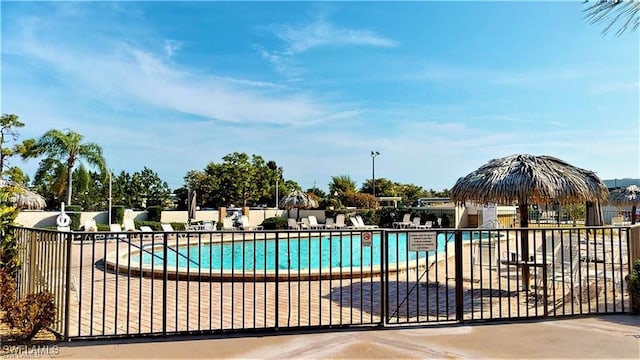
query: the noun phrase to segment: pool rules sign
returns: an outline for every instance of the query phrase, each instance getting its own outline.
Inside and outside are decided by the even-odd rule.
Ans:
[[[415,252],[432,251],[437,251],[437,236],[436,232],[417,232],[415,233],[409,233],[409,251]]]

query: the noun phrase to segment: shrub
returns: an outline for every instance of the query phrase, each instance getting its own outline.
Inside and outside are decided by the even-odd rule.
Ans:
[[[261,225],[265,228],[263,229],[267,230],[286,229],[288,227],[286,219],[281,217],[269,217],[271,218],[266,218]]]
[[[364,193],[349,192],[344,194],[342,199],[345,206],[354,206],[361,209],[375,209],[379,207],[379,203],[377,199],[373,195]]]
[[[69,216],[71,220],[70,227],[71,230],[80,230],[81,225],[80,224],[80,219],[81,213],[83,210],[82,206],[76,205],[67,205],[69,206],[65,206],[65,212],[69,212],[68,215]]]
[[[19,339],[23,340],[31,340],[39,331],[48,327],[53,323],[55,315],[55,307],[53,294],[47,290],[36,294],[29,294],[22,300],[10,302],[6,311],[4,319],[11,329],[17,329],[20,333]]]
[[[148,220],[146,221],[134,221],[135,226],[139,229],[142,226],[149,226],[152,230],[156,231],[160,231],[162,230],[160,221],[152,221]]]
[[[185,223],[181,222],[171,222],[170,224],[175,231],[185,231],[186,229]]]
[[[14,274],[18,268],[17,257],[16,259],[17,252],[16,248],[17,244],[13,229],[14,221],[19,211],[16,207],[9,202],[10,191],[8,187],[0,188],[0,269],[6,268],[10,274]]]
[[[97,231],[110,231],[110,226],[107,224],[103,224],[99,223],[101,224],[96,224]]]
[[[362,210],[364,211],[359,211],[358,213],[362,218],[364,223],[370,225],[379,225],[380,219],[378,210]]]
[[[116,205],[111,207],[111,213],[112,223],[117,224],[121,224],[123,223],[125,207],[122,205]]]
[[[36,294],[29,294],[22,300],[17,300],[15,279],[9,273],[7,269],[0,269],[0,310],[4,311],[4,316],[3,320],[8,324],[11,329],[18,329],[20,340],[30,340],[41,330],[49,326],[53,323],[55,316],[55,307],[53,294],[47,291],[43,291]]]
[[[626,276],[627,288],[631,299],[630,314],[640,314],[640,257],[635,262],[632,271]]]
[[[2,268],[0,271],[0,311],[6,312],[15,301],[16,297],[16,285],[14,279],[7,268]]]
[[[156,222],[160,222],[161,220],[162,207],[158,206],[149,206],[147,209],[147,220],[150,221]]]

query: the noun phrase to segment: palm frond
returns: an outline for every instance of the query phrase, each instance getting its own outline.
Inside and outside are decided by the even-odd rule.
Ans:
[[[586,19],[588,19],[590,24],[606,24],[602,32],[605,36],[617,22],[620,26],[616,32],[617,37],[621,35],[628,30],[637,31],[640,25],[640,1],[634,0],[598,0],[593,2],[585,1],[586,4],[590,4],[584,9]]]

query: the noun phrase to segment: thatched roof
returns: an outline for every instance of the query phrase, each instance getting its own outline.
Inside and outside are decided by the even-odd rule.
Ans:
[[[280,200],[280,206],[287,209],[296,208],[318,208],[318,202],[306,193],[299,190],[294,190],[288,195]]]
[[[46,207],[46,203],[44,198],[40,195],[23,187],[6,180],[0,178],[0,187],[13,187],[14,192],[9,199],[19,208],[24,209],[42,209]]]
[[[630,185],[628,187],[611,191],[609,196],[608,203],[615,205],[635,205],[640,204],[640,187],[635,185]]]
[[[451,200],[462,202],[469,200],[479,203],[487,203],[510,204],[516,202],[520,204],[544,204],[556,202],[563,204],[578,203],[588,201],[605,201],[608,196],[608,191],[605,185],[594,172],[573,166],[560,159],[549,156],[536,156],[525,154],[517,154],[492,160],[466,176],[459,179],[451,190]]]

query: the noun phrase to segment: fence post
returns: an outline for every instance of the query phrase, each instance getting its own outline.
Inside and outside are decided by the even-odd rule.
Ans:
[[[168,271],[168,244],[167,246],[168,238],[168,233],[164,231],[163,246],[163,291],[162,314],[163,312],[162,321],[162,332],[165,337],[167,334],[167,293]],[[152,280],[154,277],[153,266],[153,258],[151,264],[151,272]],[[178,236],[176,233],[176,243]],[[177,274],[176,275],[176,281],[178,281]],[[178,296],[177,291],[176,293],[176,299]],[[176,256],[176,261],[178,261],[177,258]]]
[[[456,309],[456,317],[459,322],[463,322],[464,308],[464,304],[463,299],[464,295],[463,290],[463,244],[462,231],[456,228],[455,233],[455,241],[454,245],[455,263],[455,287]]]
[[[71,232],[67,232],[65,237],[66,241],[66,264],[65,285],[66,283],[65,295],[64,302],[65,300],[64,323],[64,332],[63,337],[65,341],[69,340],[70,315],[71,311],[71,285],[72,251],[72,236],[73,236]],[[80,323],[77,325],[80,326]]]
[[[275,330],[277,331],[279,328],[279,238],[280,232],[276,230],[275,253]]]
[[[386,288],[388,283],[387,279],[388,275],[387,266],[387,254],[388,232],[383,229],[380,238],[380,267],[381,271],[380,278],[380,298],[381,326],[387,326],[388,304],[386,300],[387,295]]]

